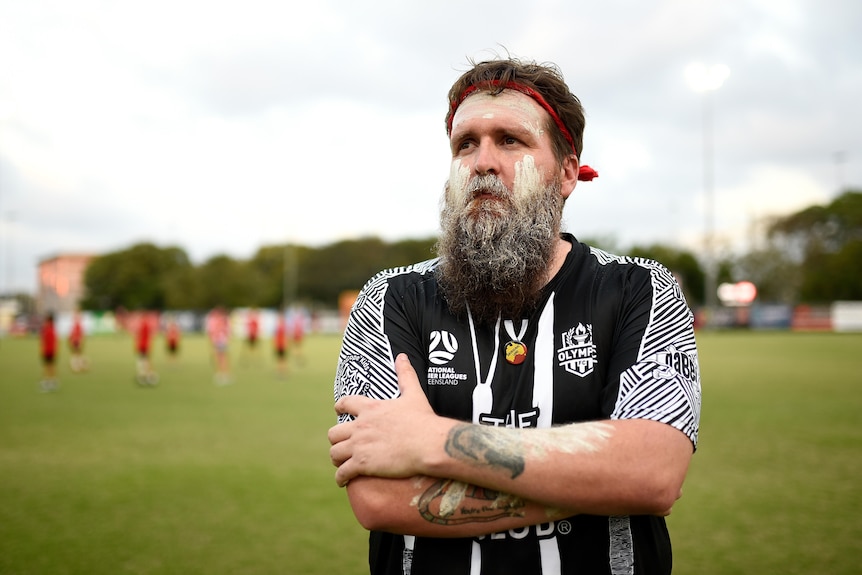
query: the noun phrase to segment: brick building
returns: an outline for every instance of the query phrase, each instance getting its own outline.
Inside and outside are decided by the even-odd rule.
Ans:
[[[41,260],[38,265],[38,290],[36,300],[37,311],[40,315],[49,312],[57,313],[74,311],[77,307],[84,294],[84,274],[89,263],[96,256],[89,254],[60,254]]]

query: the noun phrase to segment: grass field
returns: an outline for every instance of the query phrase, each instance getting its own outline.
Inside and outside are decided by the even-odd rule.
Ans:
[[[60,357],[60,392],[42,395],[37,388],[41,373],[36,339],[0,339],[0,575],[61,574],[366,574],[366,534],[353,519],[343,491],[335,487],[325,432],[332,423],[332,382],[339,337],[314,335],[305,341],[303,365],[294,365],[288,379],[278,379],[268,346],[256,357],[242,357],[239,341],[233,343],[234,383],[216,386],[204,338],[187,336],[178,362],[170,364],[159,349],[153,358],[162,380],[157,388],[140,388],[133,383],[135,362],[129,338],[106,335],[87,341],[92,367],[87,374],[70,373],[66,355]],[[705,396],[699,450],[694,459],[683,494],[669,521],[675,548],[675,574],[857,574],[862,554],[862,335],[717,332],[698,334]]]

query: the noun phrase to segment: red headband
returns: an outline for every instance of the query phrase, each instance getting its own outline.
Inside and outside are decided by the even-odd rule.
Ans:
[[[469,86],[462,92],[457,100],[451,102],[449,119],[447,125],[447,133],[451,134],[452,123],[456,110],[467,97],[477,90],[488,87],[497,87],[501,86],[505,89],[510,89],[518,91],[534,99],[551,117],[576,156],[578,155],[572,136],[556,112],[537,91],[524,84],[513,82],[504,83],[499,80],[490,80]],[[586,165],[581,165],[579,169],[578,180],[589,181],[598,176],[598,172]]]

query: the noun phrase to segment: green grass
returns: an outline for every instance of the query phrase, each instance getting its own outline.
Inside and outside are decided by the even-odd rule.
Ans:
[[[128,337],[103,336],[87,341],[91,372],[72,375],[64,354],[60,362],[61,391],[51,395],[38,393],[41,372],[36,339],[0,339],[0,575],[57,574],[366,574],[366,534],[353,518],[343,492],[334,485],[325,432],[333,422],[332,384],[339,337],[314,335],[305,341],[303,366],[294,365],[288,379],[278,380],[269,346],[253,361],[243,361],[239,341],[233,343],[234,384],[215,386],[205,339],[187,335],[178,363],[170,365],[159,347],[153,359],[162,378],[157,389],[138,388],[133,382],[135,360]],[[700,442],[680,501],[669,519],[675,552],[675,573],[704,575],[761,573],[850,575],[857,573],[862,537],[862,335],[716,332],[698,334],[705,393]]]
[[[204,338],[185,337],[181,358],[172,366],[158,349],[153,360],[162,380],[156,388],[138,388],[133,382],[135,359],[129,338],[107,336],[88,340],[91,371],[72,375],[65,360],[60,362],[61,391],[51,395],[37,392],[41,372],[35,340],[0,340],[0,574],[199,574],[361,573],[365,570],[367,535],[352,517],[345,495],[334,483],[334,470],[329,461],[326,431],[334,422],[332,383],[338,337],[308,337],[303,347],[304,364],[293,366],[288,379],[278,379],[269,346],[261,349],[258,358],[242,358],[239,341],[234,343],[234,383],[226,386],[214,386],[212,366]]]
[[[699,348],[704,390],[699,449],[693,459],[682,497],[668,521],[675,543],[676,572],[728,574],[779,573],[783,575],[821,573],[833,575],[858,573],[862,537],[862,365],[862,335],[720,332],[699,335]]]

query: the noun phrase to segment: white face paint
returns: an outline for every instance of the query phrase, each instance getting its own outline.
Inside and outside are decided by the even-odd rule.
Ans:
[[[470,180],[470,168],[462,164],[461,159],[455,159],[452,163],[450,168],[449,185],[449,190],[450,200],[455,200],[464,197]]]
[[[453,161],[450,170],[450,200],[464,200],[463,192],[468,186],[468,179],[478,173],[491,169],[516,197],[526,190],[541,190],[559,167],[553,152],[553,145],[549,135],[545,130],[549,117],[546,111],[529,96],[513,90],[506,90],[494,96],[487,92],[478,92],[465,99],[455,113],[450,140],[453,156]]]
[[[544,184],[543,176],[536,166],[533,156],[525,155],[522,160],[515,163],[515,177],[512,191],[514,196],[524,198],[538,193]],[[470,169],[462,163],[461,159],[455,159],[451,165],[450,170],[448,194],[450,203],[454,201],[459,204],[458,200],[465,200],[471,175]]]
[[[525,155],[522,160],[515,163],[515,176],[513,188],[513,192],[516,197],[521,195],[534,193],[540,190],[544,184],[544,179],[536,167],[534,158],[530,155]]]
[[[487,91],[476,92],[468,97],[459,107],[453,119],[453,132],[463,120],[478,116],[487,120],[494,119],[499,112],[508,112],[514,116],[523,128],[538,137],[544,135],[543,119],[538,105],[529,97],[517,91],[505,90],[499,94],[493,95]],[[492,109],[478,114],[471,109],[475,106],[479,110]],[[467,107],[466,111],[461,109]]]

